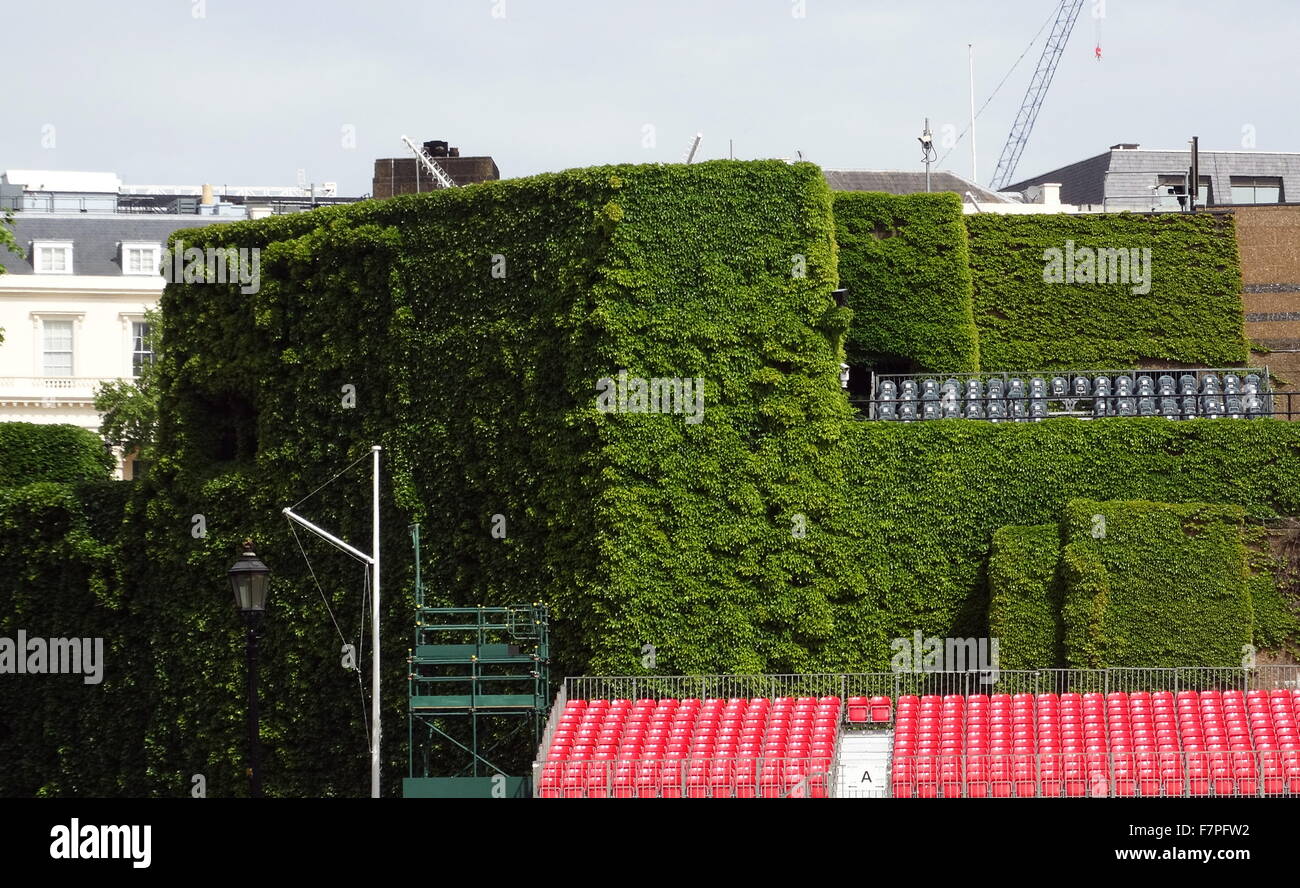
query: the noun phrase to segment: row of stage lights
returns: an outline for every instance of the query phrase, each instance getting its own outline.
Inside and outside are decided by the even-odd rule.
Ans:
[[[898,382],[888,378],[878,381],[873,406],[876,419],[908,421],[947,418],[1030,421],[1048,418],[1050,402],[1059,402],[1069,414],[1087,413],[1095,417],[1118,416],[1163,416],[1170,419],[1205,417],[1251,418],[1269,415],[1265,380],[1256,372],[1244,375],[1228,372],[1221,379],[1215,373],[1183,374],[1176,380],[1172,374],[1150,375],[1076,376],[1031,377],[1027,384],[1020,378],[967,379],[964,384],[951,377],[942,381],[937,377],[908,378]],[[1080,409],[1079,401],[1092,401],[1091,409]]]

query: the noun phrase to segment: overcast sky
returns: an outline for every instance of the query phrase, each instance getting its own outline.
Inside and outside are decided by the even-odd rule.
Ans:
[[[704,132],[700,158],[727,157],[730,137],[737,158],[803,156],[828,168],[920,168],[916,137],[927,114],[939,142],[968,124],[967,43],[974,43],[976,104],[981,105],[1054,11],[1056,0],[454,0],[40,0],[7,0],[0,9],[3,111],[0,117],[0,168],[110,171],[135,184],[294,184],[299,168],[314,182],[336,181],[343,196],[370,193],[374,158],[405,155],[398,137],[448,140],[466,155],[491,154],[505,177],[611,162],[680,161],[695,131]],[[1017,179],[1098,153],[1120,140],[1152,147],[1180,147],[1195,133],[1204,149],[1300,150],[1294,66],[1300,35],[1300,3],[1295,0],[1104,0],[1104,18],[1092,16],[1101,0],[1086,1],[1018,170]],[[1042,35],[976,124],[980,182],[987,185],[1041,50]],[[971,175],[970,145],[964,139],[940,166]],[[1255,144],[1243,143],[1244,127],[1252,127]]]

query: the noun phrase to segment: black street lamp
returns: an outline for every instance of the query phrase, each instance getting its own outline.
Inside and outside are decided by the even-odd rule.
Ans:
[[[244,619],[247,628],[246,641],[248,692],[249,775],[251,797],[262,797],[260,766],[260,740],[257,683],[258,628],[266,608],[270,569],[256,556],[251,539],[243,542],[241,557],[228,572],[237,608]]]

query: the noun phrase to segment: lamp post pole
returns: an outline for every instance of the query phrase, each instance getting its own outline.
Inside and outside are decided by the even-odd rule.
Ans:
[[[263,797],[261,781],[261,755],[258,690],[258,626],[261,614],[256,612],[249,612],[244,615],[247,624],[246,643],[248,703],[248,734],[250,765],[249,770],[250,794],[254,799]]]
[[[262,798],[261,771],[261,753],[258,696],[258,632],[266,607],[269,577],[271,572],[255,553],[251,540],[246,540],[241,547],[241,557],[228,572],[237,610],[243,618],[246,629],[246,661],[248,704],[247,715],[250,797]]]
[[[372,586],[371,604],[372,640],[372,702],[371,721],[372,727],[371,750],[371,794],[373,798],[380,798],[381,754],[380,657],[380,539],[379,471],[380,446],[376,445],[372,447],[373,464],[372,473]]]

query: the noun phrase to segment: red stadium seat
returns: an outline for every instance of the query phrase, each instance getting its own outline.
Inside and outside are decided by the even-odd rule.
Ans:
[[[890,699],[884,696],[878,696],[870,698],[870,715],[873,722],[880,723],[890,721],[892,715]]]
[[[869,702],[867,697],[851,697],[848,701],[847,714],[848,712],[848,721],[852,723],[859,723],[866,722],[869,717]]]

